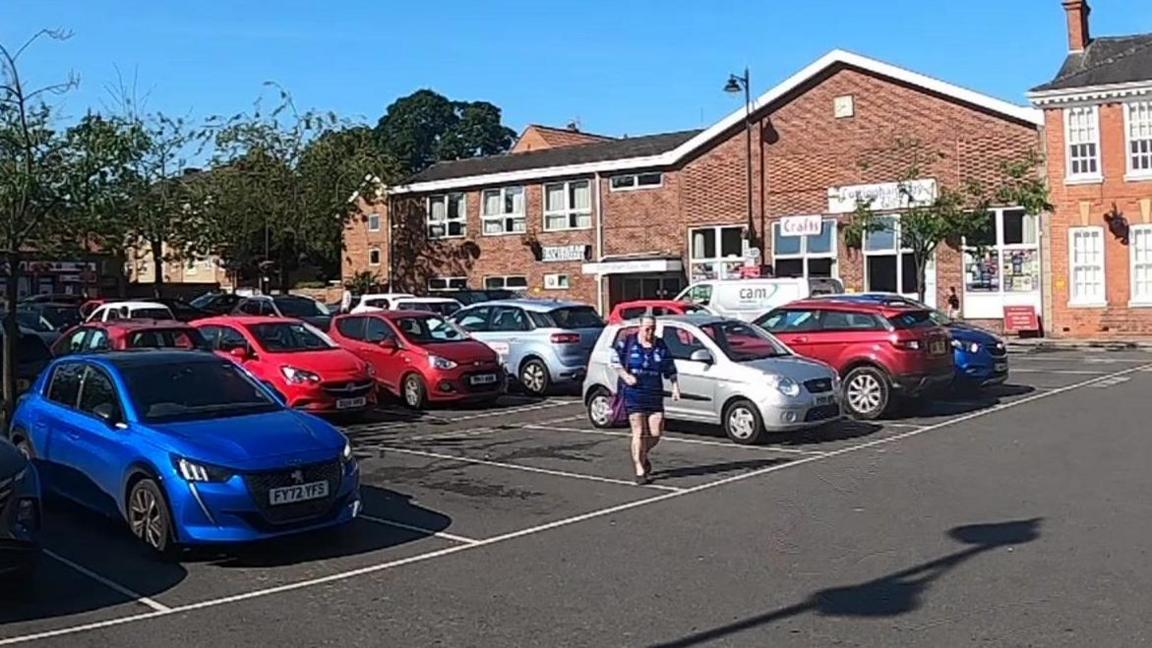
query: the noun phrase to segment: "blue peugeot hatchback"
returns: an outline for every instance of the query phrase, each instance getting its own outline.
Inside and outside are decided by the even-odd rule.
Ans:
[[[995,385],[1005,382],[1008,376],[1008,359],[1006,346],[1001,338],[985,330],[949,316],[926,305],[898,294],[872,292],[829,295],[820,298],[847,301],[860,301],[908,306],[914,308],[928,310],[934,323],[947,329],[952,338],[955,371],[953,384],[958,387],[973,388]]]
[[[234,363],[207,353],[143,350],[59,358],[49,365],[17,407],[10,431],[12,440],[38,464],[46,489],[109,515],[126,520],[132,533],[160,554],[171,554],[180,545],[251,541],[348,523],[360,512],[359,470],[346,437],[328,422],[286,407],[275,394]]]

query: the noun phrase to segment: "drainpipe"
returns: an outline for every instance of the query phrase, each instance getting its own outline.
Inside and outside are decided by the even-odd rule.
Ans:
[[[595,209],[596,223],[596,252],[594,257],[598,264],[602,261],[604,254],[604,241],[602,199],[601,174],[597,171],[594,175],[594,180],[596,188],[596,205]],[[606,313],[604,301],[604,277],[597,272],[597,305],[598,311],[602,314]]]

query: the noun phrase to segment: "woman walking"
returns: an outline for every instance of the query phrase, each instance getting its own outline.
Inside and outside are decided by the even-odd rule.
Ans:
[[[671,382],[673,400],[679,400],[680,396],[675,365],[668,348],[663,341],[655,336],[656,320],[651,316],[644,316],[640,321],[638,332],[617,343],[614,365],[621,382],[619,387],[631,429],[631,451],[637,485],[650,484],[652,469],[648,454],[659,441],[664,427],[664,378]]]

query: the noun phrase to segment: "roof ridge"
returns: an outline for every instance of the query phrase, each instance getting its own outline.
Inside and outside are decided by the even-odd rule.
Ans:
[[[589,132],[581,130],[575,130],[565,127],[552,126],[538,123],[530,123],[525,126],[525,129],[534,127],[535,128],[565,133],[570,133],[609,140],[619,139],[618,137]]]
[[[1152,48],[1152,34],[1141,34],[1121,37],[1102,37],[1094,40],[1093,43],[1106,38],[1116,40],[1129,39],[1138,39],[1142,37],[1150,38],[1145,42],[1138,42],[1121,52],[1102,60],[1065,75],[1056,77],[1051,83],[1071,79],[1102,67],[1114,64],[1118,60],[1123,59],[1144,49]]]

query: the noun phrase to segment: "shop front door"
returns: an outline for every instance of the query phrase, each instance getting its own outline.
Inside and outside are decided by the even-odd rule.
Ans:
[[[684,285],[683,277],[678,274],[664,274],[660,275],[647,275],[625,276],[621,278],[619,297],[613,300],[613,305],[620,302],[649,299],[672,299],[683,289]]]

